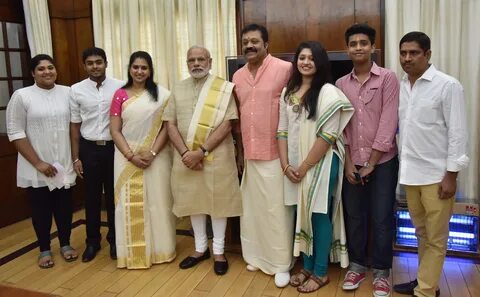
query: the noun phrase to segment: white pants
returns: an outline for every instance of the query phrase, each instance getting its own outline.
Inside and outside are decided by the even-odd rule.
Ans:
[[[203,214],[199,215],[190,215],[192,227],[194,231],[195,246],[195,250],[200,253],[205,252],[208,248],[208,239],[206,229],[206,215]],[[213,255],[220,255],[224,254],[225,237],[225,233],[227,222],[227,218],[212,218],[213,239]]]

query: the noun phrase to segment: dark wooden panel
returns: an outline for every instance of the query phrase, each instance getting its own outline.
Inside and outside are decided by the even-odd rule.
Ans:
[[[16,155],[16,150],[13,144],[9,142],[8,138],[5,134],[1,134],[3,135],[0,135],[0,157],[2,157]]]
[[[267,0],[267,27],[269,31],[269,52],[274,53],[284,53],[293,52],[299,43],[305,39],[306,35],[306,25],[305,20],[307,15],[306,4],[307,0],[285,0],[280,2],[273,0]]]
[[[30,209],[24,189],[17,188],[16,183],[16,174],[17,154],[2,156],[0,158],[0,176],[0,189],[1,187],[0,202],[1,207],[0,214],[0,228],[26,218],[30,216]]]
[[[51,18],[72,19],[83,18],[87,18],[91,17],[91,0],[48,0],[49,12]]]
[[[0,228],[26,218],[30,216],[30,208],[26,196],[25,191],[16,187],[16,174],[17,152],[13,144],[8,141],[8,137],[5,135],[0,135],[0,187],[1,191],[0,198]]]
[[[12,22],[19,23],[23,23],[24,21],[24,14],[22,0],[0,0],[0,21]]]
[[[74,0],[74,7],[75,17],[76,19],[81,18],[90,18],[91,20],[92,14],[92,7],[91,0]]]
[[[82,58],[82,54],[84,50],[88,47],[94,46],[93,31],[92,23],[91,19],[83,18],[79,18],[74,21],[75,28],[76,44],[75,42],[76,47],[75,52],[77,53],[75,59],[77,65],[76,66],[77,71],[76,76],[72,79],[75,79],[75,82],[79,81],[87,77],[86,71],[85,73]]]
[[[266,8],[266,4],[267,0],[243,0],[243,17],[244,15],[243,25],[247,25],[252,23],[256,23],[265,26],[267,25],[266,19],[267,13]],[[283,1],[277,1],[279,4]],[[237,32],[240,33],[240,30]]]
[[[77,81],[78,65],[71,62],[77,60],[76,42],[75,29],[75,20],[61,19],[54,18],[50,20],[51,23],[53,54],[55,61],[58,74],[57,83],[64,85],[70,85]]]
[[[243,18],[237,21],[238,36],[243,27],[250,23],[257,23],[266,26],[270,36],[269,52],[276,53],[294,52],[300,41],[308,40],[318,40],[330,51],[345,50],[344,32],[351,25],[357,22],[367,22],[378,31],[377,35],[376,48],[383,49],[383,32],[382,24],[384,0],[286,0],[282,1],[272,0],[237,0],[237,7],[242,11],[237,11],[237,18]]]
[[[308,12],[308,16],[306,20],[306,35],[305,39],[320,41],[325,46],[328,51],[336,51],[345,49],[344,33],[346,29],[354,23],[354,0],[344,0],[340,1],[334,0],[323,1],[315,0],[309,0],[306,4],[306,8]]]
[[[54,57],[56,61],[58,72],[58,76],[57,83],[66,85],[70,85],[79,81],[86,77],[86,75],[83,70],[83,64],[81,60],[81,54],[85,48],[93,46],[94,42],[91,12],[91,1],[87,0],[48,0],[50,12],[50,17]]]
[[[385,0],[355,0],[355,6],[356,10],[355,17],[355,23],[366,23],[375,29],[377,33],[376,40],[376,47],[383,50],[383,38],[382,40],[383,32],[383,28],[381,24],[381,2]]]

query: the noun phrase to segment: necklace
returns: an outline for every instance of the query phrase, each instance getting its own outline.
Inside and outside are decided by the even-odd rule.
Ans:
[[[292,107],[292,111],[296,113],[299,113],[301,109],[302,101],[303,101],[302,98],[300,98],[293,94],[292,93],[289,97],[289,105],[293,106]]]

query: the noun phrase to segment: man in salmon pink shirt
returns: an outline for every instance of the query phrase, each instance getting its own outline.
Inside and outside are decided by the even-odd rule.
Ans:
[[[396,134],[398,124],[399,84],[393,71],[380,67],[370,59],[375,47],[375,30],[365,24],[355,24],[346,30],[345,35],[348,54],[354,65],[352,72],[339,79],[336,84],[350,100],[355,109],[355,113],[345,129],[345,147],[346,151],[343,188],[343,198],[350,265],[342,286],[344,290],[355,290],[365,278],[368,264],[367,252],[369,233],[369,221],[372,226],[372,243],[371,266],[373,270],[373,297],[390,297],[391,286],[389,276],[393,258],[392,249],[395,193],[398,175],[398,164]]]
[[[243,53],[248,63],[236,72],[233,78],[240,114],[240,126],[241,134],[237,132],[236,139],[243,144],[243,148],[239,150],[240,167],[244,166],[242,162],[243,156],[245,161],[241,188],[243,203],[243,214],[241,218],[241,240],[243,256],[249,271],[261,270],[266,274],[275,275],[275,284],[279,287],[285,287],[289,282],[289,271],[292,265],[293,232],[294,214],[293,206],[285,206],[283,192],[283,175],[277,145],[276,134],[279,118],[279,101],[282,90],[286,85],[290,77],[292,64],[271,56],[267,51],[268,47],[268,33],[265,27],[254,24],[245,27],[241,32]]]

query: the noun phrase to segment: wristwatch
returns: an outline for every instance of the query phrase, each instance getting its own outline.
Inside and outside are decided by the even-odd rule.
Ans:
[[[202,151],[204,155],[204,157],[207,157],[209,155],[209,151],[201,145],[200,148]]]

